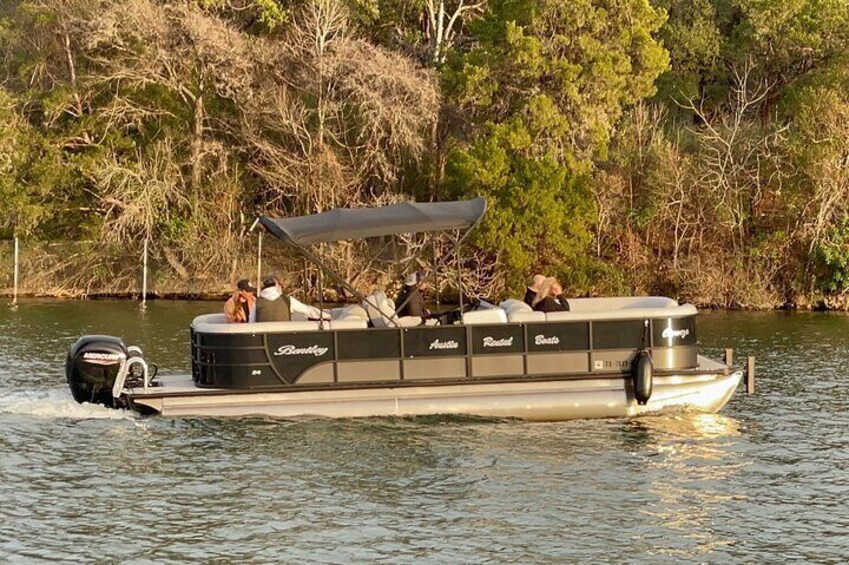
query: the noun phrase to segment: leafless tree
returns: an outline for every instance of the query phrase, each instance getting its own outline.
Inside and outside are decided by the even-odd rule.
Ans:
[[[444,62],[448,49],[454,44],[459,28],[470,15],[482,13],[486,4],[486,0],[468,3],[464,0],[460,0],[455,3],[442,0],[425,0],[426,24],[423,31],[428,45],[430,60],[435,63],[440,63]]]
[[[690,99],[683,105],[699,119],[700,125],[691,129],[699,144],[700,152],[698,177],[695,183],[700,189],[712,193],[711,202],[714,208],[708,215],[731,230],[729,234],[736,249],[742,249],[746,240],[747,232],[756,218],[758,206],[762,200],[764,188],[782,182],[781,168],[777,166],[780,157],[776,151],[776,145],[786,127],[764,132],[757,120],[749,119],[769,92],[769,85],[763,82],[752,84],[753,63],[747,62],[743,67],[732,69],[735,81],[728,107],[710,116],[706,113],[702,104]]]
[[[440,97],[434,79],[428,71],[418,69],[406,59],[356,38],[352,33],[339,0],[322,0],[308,4],[295,16],[292,30],[279,45],[275,45],[262,74],[266,79],[257,98],[246,109],[244,118],[248,141],[254,153],[253,170],[267,181],[268,189],[264,199],[272,206],[291,205],[294,210],[305,213],[370,199],[391,187],[402,164],[408,159],[419,159],[425,149],[425,134],[435,119]]]

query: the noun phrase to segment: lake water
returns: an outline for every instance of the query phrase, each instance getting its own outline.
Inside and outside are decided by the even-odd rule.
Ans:
[[[68,346],[82,333],[111,333],[141,345],[163,373],[189,371],[188,323],[194,315],[219,309],[212,303],[154,302],[143,313],[131,302],[70,302],[28,301],[14,311],[0,307],[0,562],[245,563],[586,563],[845,563],[849,552],[849,315],[802,313],[704,313],[698,321],[703,350],[717,358],[723,346],[734,346],[737,356],[756,354],[759,366],[757,395],[747,397],[742,388],[720,415],[682,413],[636,419],[545,423],[448,417],[396,419],[274,421],[270,419],[194,420],[149,419],[72,402],[64,380],[63,365]]]

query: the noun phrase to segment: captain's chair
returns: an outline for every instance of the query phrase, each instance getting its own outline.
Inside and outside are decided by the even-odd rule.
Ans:
[[[401,327],[410,327],[422,324],[422,318],[417,316],[406,316],[398,318],[395,314],[395,304],[391,299],[387,298],[384,292],[380,290],[376,290],[369,295],[363,303],[363,307],[365,308],[372,323],[375,328]]]

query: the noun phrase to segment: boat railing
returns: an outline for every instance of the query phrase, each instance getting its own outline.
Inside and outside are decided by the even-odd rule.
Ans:
[[[134,365],[137,365],[141,367],[143,378],[143,390],[147,392],[152,377],[147,362],[140,356],[133,356],[131,357],[122,359],[118,374],[113,385],[112,393],[114,398],[119,398],[123,391],[127,376],[129,375]]]

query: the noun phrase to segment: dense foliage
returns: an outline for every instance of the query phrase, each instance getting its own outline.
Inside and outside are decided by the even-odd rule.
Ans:
[[[247,229],[256,213],[296,214],[415,198],[424,200],[486,195],[491,208],[463,256],[468,293],[516,293],[531,274],[541,271],[559,276],[574,294],[621,292],[665,293],[715,305],[765,306],[849,295],[849,5],[843,0],[310,0],[21,0],[3,3],[0,12],[0,223],[4,232],[36,240],[93,240],[134,253],[145,237],[154,242],[155,254],[180,279],[198,285],[227,284],[242,268]],[[319,250],[352,276],[369,264],[363,245],[340,245]],[[390,277],[409,265],[395,259],[377,269]],[[439,249],[418,237],[404,245]],[[361,277],[360,286],[382,282]],[[406,255],[393,247],[390,260]]]

